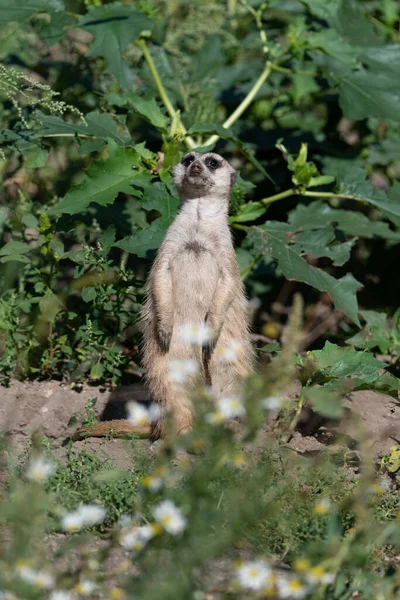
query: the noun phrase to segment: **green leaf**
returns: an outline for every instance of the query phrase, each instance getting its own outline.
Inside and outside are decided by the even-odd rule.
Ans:
[[[74,17],[68,14],[64,11],[50,11],[50,23],[44,22],[40,23],[39,35],[41,39],[47,42],[51,46],[59,42],[69,30],[74,25],[75,21]]]
[[[362,382],[367,383],[373,382],[379,377],[381,369],[387,366],[384,362],[375,359],[371,353],[367,352],[358,351],[350,347],[340,347],[327,341],[323,349],[314,351],[311,353],[316,359],[320,369],[329,369],[330,376],[338,379],[351,376],[357,376]]]
[[[49,116],[39,113],[40,120],[43,124],[43,128],[35,134],[35,138],[59,136],[76,136],[74,135],[92,136],[105,142],[110,138],[120,145],[125,146],[130,142],[131,138],[129,133],[125,126],[122,127],[106,113],[102,113],[94,111],[85,115],[86,124],[79,122],[75,123],[66,121],[58,117]]]
[[[335,209],[319,200],[308,205],[299,204],[289,215],[289,222],[293,230],[300,229],[307,231],[311,229],[324,228],[328,225],[333,225],[344,233],[349,235],[367,238],[372,238],[376,236],[395,241],[400,241],[400,232],[393,231],[389,228],[388,224],[381,221],[370,221],[364,214],[348,210],[340,209]]]
[[[153,184],[147,183],[140,184],[144,191],[141,201],[143,208],[149,211],[156,210],[161,214],[160,218],[154,220],[149,227],[138,231],[131,235],[115,243],[114,246],[142,257],[146,257],[148,253],[158,249],[162,242],[166,231],[171,224],[176,214],[179,203],[179,198],[171,194],[165,184],[161,182],[157,182]]]
[[[338,395],[322,387],[323,388],[303,388],[303,392],[306,398],[312,405],[316,412],[330,419],[339,419],[343,416],[344,410]]]
[[[123,58],[123,54],[129,44],[137,39],[143,30],[151,30],[153,23],[147,16],[134,6],[125,5],[118,2],[101,6],[89,6],[88,14],[81,18],[77,26],[93,34],[93,39],[89,47],[88,56],[103,56],[105,60],[106,70],[114,75],[122,88],[129,89],[133,81],[133,75]]]
[[[132,108],[134,112],[141,116],[145,120],[149,123],[162,131],[166,131],[168,121],[168,117],[165,116],[157,104],[154,98],[148,99],[144,99],[133,93],[126,93],[121,95],[113,94],[109,94],[104,97],[111,105],[115,103],[119,106],[127,106]]]
[[[229,218],[229,223],[254,221],[261,216],[267,211],[268,207],[260,202],[249,202],[241,205],[237,213]]]
[[[270,221],[261,226],[254,226],[248,229],[248,236],[254,247],[255,254],[264,254],[269,255],[276,259],[283,274],[288,280],[300,281],[306,283],[319,290],[328,292],[331,296],[337,309],[343,311],[358,325],[356,290],[362,285],[349,273],[340,279],[336,279],[324,271],[307,263],[299,254],[299,248],[289,242],[293,232],[288,224]]]
[[[29,244],[22,242],[17,241],[13,241],[5,244],[0,250],[0,256],[8,256],[25,254],[32,250],[32,248]]]
[[[382,353],[386,353],[390,351],[392,347],[396,345],[391,338],[391,330],[388,323],[386,314],[374,311],[360,311],[360,315],[366,322],[365,327],[359,332],[357,334],[346,340],[347,343],[360,348],[369,349],[378,347]]]
[[[89,302],[93,300],[97,297],[97,293],[95,287],[86,287],[82,288],[81,295],[83,301],[85,302]]]
[[[104,373],[104,366],[99,362],[98,362],[91,367],[90,374],[91,379],[101,379]]]
[[[396,182],[387,196],[383,190],[376,190],[368,178],[366,170],[356,163],[338,159],[325,159],[325,170],[333,174],[338,183],[337,192],[350,196],[357,200],[373,206],[382,212],[384,216],[393,221],[395,224],[400,226],[400,184]]]
[[[27,22],[33,15],[44,11],[46,12],[63,9],[63,4],[58,0],[12,0],[12,2],[5,0],[0,0],[0,22],[8,22],[12,21],[19,22]]]
[[[66,213],[71,215],[79,213],[85,210],[92,201],[103,206],[113,203],[119,192],[132,193],[131,183],[141,178],[146,179],[146,174],[133,170],[133,166],[139,167],[140,160],[136,153],[132,150],[119,147],[113,140],[109,140],[108,146],[109,154],[108,158],[96,161],[89,168],[83,181],[72,188],[62,200],[48,212],[55,214],[61,214]]]
[[[102,234],[100,237],[100,242],[102,246],[104,252],[107,254],[111,248],[115,240],[116,234],[116,229],[114,225],[110,225]]]
[[[319,49],[323,51],[334,58],[347,65],[355,65],[356,61],[356,54],[353,47],[341,37],[339,33],[334,29],[330,28],[315,32],[309,32],[307,36],[307,42],[311,49]]]

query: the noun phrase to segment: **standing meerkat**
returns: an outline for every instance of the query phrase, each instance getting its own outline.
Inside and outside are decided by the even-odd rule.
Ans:
[[[236,175],[230,164],[218,154],[189,152],[174,169],[174,182],[181,198],[181,207],[174,221],[168,230],[151,269],[147,284],[147,295],[141,318],[144,341],[143,352],[143,366],[151,400],[162,408],[161,414],[151,426],[150,438],[154,440],[163,436],[165,427],[165,412],[171,412],[176,433],[185,433],[192,428],[194,411],[190,398],[190,389],[194,383],[211,384],[218,398],[238,393],[252,368],[253,354],[250,338],[246,302],[238,264],[228,224],[230,194]],[[97,424],[87,435],[101,435],[112,426],[117,435],[120,428],[124,433],[136,431],[121,420]],[[212,334],[204,345],[192,343],[184,337],[188,328],[208,330]],[[179,367],[180,362],[196,367],[184,382],[173,376],[173,369]]]

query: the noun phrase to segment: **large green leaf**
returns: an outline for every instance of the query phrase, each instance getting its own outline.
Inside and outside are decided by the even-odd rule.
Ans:
[[[333,225],[344,233],[348,235],[365,238],[381,237],[386,239],[400,242],[400,231],[392,231],[387,223],[380,221],[371,221],[362,213],[348,210],[332,208],[330,205],[321,201],[315,201],[308,205],[300,204],[290,213],[288,221],[294,230],[300,229],[306,231],[321,228],[323,231],[328,225]]]
[[[330,376],[338,379],[351,376],[355,376],[365,383],[369,383],[377,379],[380,374],[380,370],[388,365],[378,360],[369,352],[365,352],[356,350],[350,347],[341,347],[326,341],[324,348],[320,350],[313,351],[312,354],[316,359],[319,367],[322,371],[328,369]]]
[[[161,182],[157,182],[153,184],[147,183],[139,183],[143,190],[143,195],[141,201],[142,206],[147,210],[157,210],[162,216],[154,220],[149,227],[136,231],[131,235],[115,243],[114,246],[142,257],[146,257],[148,253],[158,249],[162,242],[166,231],[171,224],[176,214],[179,203],[179,198],[171,194],[165,184]]]
[[[370,205],[381,211],[383,215],[400,227],[400,204],[399,183],[395,184],[388,195],[382,190],[376,190],[368,178],[366,170],[353,162],[335,159],[326,159],[325,162],[326,167],[325,171],[330,174],[334,175],[338,183],[337,188],[337,192],[353,197],[354,199]]]
[[[168,119],[162,112],[158,106],[154,98],[146,100],[132,93],[126,93],[122,94],[109,94],[105,96],[106,100],[112,105],[120,106],[126,106],[130,107],[145,120],[159,129],[165,132],[168,120]]]
[[[100,6],[90,6],[88,14],[80,19],[78,26],[93,34],[93,38],[88,51],[88,56],[104,56],[107,70],[115,76],[122,88],[129,89],[133,80],[133,75],[123,58],[123,54],[129,44],[137,39],[143,30],[151,30],[152,22],[147,16],[134,6],[115,2],[111,4]]]
[[[103,206],[112,203],[120,191],[131,195],[133,191],[131,184],[136,180],[149,178],[144,172],[132,170],[134,166],[139,167],[140,159],[134,150],[119,147],[112,139],[108,141],[108,158],[96,161],[91,165],[81,183],[73,187],[61,201],[51,209],[51,213],[60,214],[66,213],[72,215],[84,211],[92,201]]]
[[[70,122],[54,116],[49,116],[39,113],[40,120],[43,125],[40,130],[33,137],[39,138],[44,137],[92,136],[97,139],[105,141],[110,138],[122,146],[126,145],[130,142],[131,138],[127,128],[111,118],[109,114],[95,111],[85,115],[86,124],[82,122]]]
[[[45,12],[60,10],[64,9],[63,4],[60,0],[12,0],[11,2],[8,0],[0,0],[0,22],[5,22],[14,21],[22,23],[27,22],[33,15],[44,11]]]
[[[291,241],[294,231],[289,224],[270,221],[261,226],[255,226],[248,229],[248,237],[253,246],[255,255],[264,254],[271,256],[276,260],[283,274],[287,279],[306,283],[319,290],[328,292],[331,296],[337,309],[343,311],[358,325],[356,290],[362,285],[349,273],[340,279],[336,279],[324,271],[309,264],[301,255],[301,248]],[[320,256],[326,255],[321,247]]]

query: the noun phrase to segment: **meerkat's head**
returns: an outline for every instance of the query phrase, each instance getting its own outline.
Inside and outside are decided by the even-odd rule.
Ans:
[[[226,160],[219,155],[211,152],[206,153],[192,152],[188,152],[174,168],[174,182],[183,200],[205,196],[212,196],[218,198],[229,200],[230,192],[236,178],[236,174],[233,168]]]

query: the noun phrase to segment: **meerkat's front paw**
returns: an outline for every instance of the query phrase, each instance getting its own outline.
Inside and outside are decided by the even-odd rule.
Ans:
[[[170,346],[172,335],[172,328],[167,327],[162,325],[158,325],[157,331],[159,344],[161,348],[164,352],[168,351]]]

